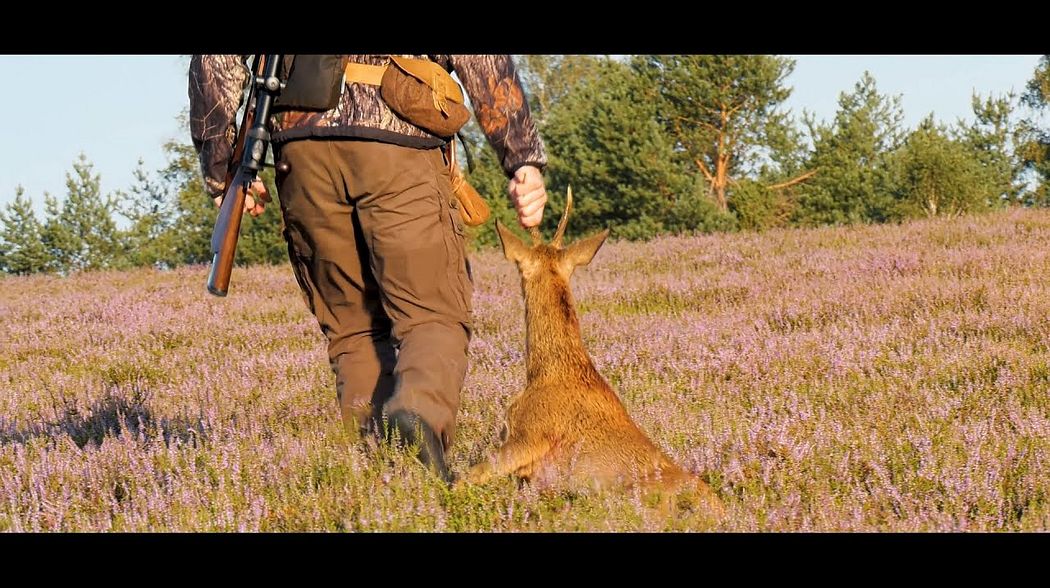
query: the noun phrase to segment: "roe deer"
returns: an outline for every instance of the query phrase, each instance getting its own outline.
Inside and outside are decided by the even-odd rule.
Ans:
[[[655,491],[666,510],[674,497],[688,497],[719,519],[725,513],[721,502],[707,484],[674,463],[631,419],[617,394],[595,368],[582,340],[568,280],[576,266],[588,264],[607,238],[609,229],[563,248],[561,243],[572,205],[571,187],[567,194],[566,207],[550,245],[542,243],[537,229],[533,228],[531,248],[500,223],[496,223],[506,259],[517,263],[525,302],[527,340],[526,357],[526,388],[509,401],[501,437],[502,445],[491,457],[472,467],[456,485],[481,484],[497,476],[514,474],[524,481],[547,482],[602,488],[638,484],[647,492]]]

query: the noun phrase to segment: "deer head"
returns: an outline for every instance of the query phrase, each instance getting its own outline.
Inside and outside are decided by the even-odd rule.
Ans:
[[[524,279],[530,279],[542,274],[553,272],[567,280],[577,266],[586,265],[591,261],[608,236],[610,231],[606,229],[595,235],[579,240],[563,248],[562,242],[572,206],[572,194],[570,186],[567,191],[566,205],[555,234],[549,244],[544,243],[537,227],[530,228],[531,245],[527,245],[508,228],[497,220],[496,225],[505,257],[516,263]]]

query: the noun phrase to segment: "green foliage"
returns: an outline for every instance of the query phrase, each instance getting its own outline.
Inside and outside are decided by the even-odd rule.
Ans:
[[[700,171],[706,177],[709,196],[724,210],[728,210],[732,182],[756,175],[765,168],[782,169],[797,164],[798,135],[781,106],[792,91],[784,82],[794,69],[794,61],[784,57],[761,55],[653,55],[635,57],[631,63],[647,92],[656,120],[672,143],[679,161],[694,172]]]
[[[1015,123],[1015,96],[973,96],[974,122],[959,121],[950,129],[929,116],[915,131],[904,130],[900,98],[879,94],[874,78],[866,72],[851,92],[842,93],[834,120],[825,123],[804,112],[801,126],[781,108],[793,89],[786,85],[795,61],[779,56],[732,55],[570,56],[527,55],[515,57],[529,104],[547,148],[549,164],[545,174],[549,197],[542,228],[549,237],[564,209],[566,191],[571,185],[575,202],[570,231],[578,235],[609,227],[615,239],[645,239],[658,235],[894,221],[908,217],[976,212],[1012,203],[1050,206],[1050,136],[1043,119],[1050,103],[1050,56],[1043,57],[1020,100],[1030,115]],[[39,222],[22,190],[0,214],[0,270],[7,274],[62,273],[95,269],[211,263],[210,241],[217,211],[202,182],[197,154],[191,144],[173,140],[166,144],[167,166],[151,173],[140,162],[130,189],[103,196],[90,162],[82,154],[67,177],[67,196],[61,200],[45,193],[45,216]],[[460,161],[469,180],[490,205],[493,218],[517,227],[516,214],[507,196],[508,179],[480,128],[472,120],[461,133]],[[275,199],[260,218],[243,216],[236,264],[279,264],[287,261],[280,208],[270,169],[261,175]],[[497,246],[493,221],[469,230],[473,248]],[[115,215],[128,221],[118,227]]]
[[[982,100],[976,93],[972,98],[972,106],[976,121],[968,125],[960,123],[956,138],[968,151],[980,166],[982,181],[989,184],[988,189],[994,192],[993,205],[997,206],[1019,201],[1023,188],[1020,179],[1023,169],[1023,165],[1013,147],[1013,141],[1019,129],[1012,119],[1015,95],[1010,94],[996,98],[990,96]]]
[[[1023,171],[1033,180],[1034,188],[1024,196],[1022,201],[1027,205],[1050,206],[1050,130],[1045,126],[1046,115],[1050,108],[1050,55],[1043,55],[1021,99],[1022,104],[1030,109],[1031,114],[1021,121],[1017,130],[1017,155]]]
[[[851,93],[840,94],[839,109],[832,124],[817,123],[809,113],[803,116],[813,143],[813,149],[807,165],[818,172],[800,191],[799,205],[793,220],[803,226],[865,222],[884,222],[893,218],[895,207],[893,195],[895,191],[894,176],[890,155],[900,144],[903,138],[901,127],[903,116],[899,97],[889,98],[878,93],[874,78],[866,71]]]
[[[574,90],[552,106],[542,132],[549,148],[548,189],[559,196],[572,186],[574,202],[573,228],[581,233],[612,226],[615,236],[623,238],[643,238],[670,231],[669,226],[691,230],[728,223],[711,217],[721,213],[697,202],[695,171],[685,167],[671,140],[658,120],[656,91],[628,66],[613,60],[602,60],[595,68],[592,75],[579,81]],[[559,216],[562,208],[552,205],[552,216]],[[678,218],[676,212],[687,215]]]
[[[168,166],[162,171],[162,176],[167,183],[174,188],[173,199],[177,215],[173,225],[173,232],[180,237],[176,246],[176,257],[180,264],[202,264],[211,262],[210,242],[217,212],[214,203],[205,190],[196,153],[191,145],[171,141],[165,145],[169,160]]]
[[[214,203],[204,189],[195,152],[191,145],[171,141],[165,145],[169,160],[165,168],[154,174],[147,173],[140,160],[130,192],[103,197],[99,190],[100,177],[92,172],[93,166],[83,154],[73,165],[73,174],[67,174],[67,196],[62,201],[45,193],[45,222],[39,223],[33,212],[31,203],[20,188],[15,199],[0,216],[0,271],[11,274],[28,274],[42,272],[68,273],[87,270],[149,266],[169,268],[185,264],[211,263],[210,241],[217,213]],[[281,232],[281,214],[276,198],[261,217],[243,216],[236,261],[238,265],[281,263],[287,259],[287,248]],[[275,196],[272,171],[267,169],[260,175]],[[126,228],[119,230],[116,220],[118,214],[128,220]]]
[[[900,179],[898,187],[899,215],[904,217],[945,215],[950,216],[992,208],[1002,201],[1002,180],[977,157],[972,147],[964,142],[950,139],[943,125],[937,125],[931,115],[922,121],[917,129],[909,135],[905,144],[896,156]]]
[[[735,215],[740,229],[758,231],[788,226],[796,205],[795,201],[788,191],[771,189],[765,185],[756,181],[746,180],[734,187],[730,208]]]
[[[578,84],[597,75],[605,59],[594,56],[580,55],[524,55],[517,60],[520,78],[529,100],[529,105],[534,119],[541,127],[545,126],[547,117],[553,106],[565,97],[572,94]]]
[[[52,196],[45,194],[46,219],[42,231],[42,240],[49,256],[49,269],[64,274],[71,272],[119,267],[121,263],[122,246],[113,214],[116,210],[116,201],[112,196],[103,197],[100,191],[100,178],[98,174],[92,175],[93,166],[82,153],[73,165],[74,173],[66,175],[67,196],[61,204]]]
[[[175,218],[171,230],[178,238],[174,255],[180,264],[202,264],[211,262],[211,237],[218,211],[204,187],[196,154],[192,145],[172,141],[165,146],[170,161],[162,175],[172,195]],[[274,264],[287,261],[287,247],[281,232],[281,215],[271,170],[267,168],[259,175],[267,185],[273,200],[258,219],[246,214],[242,219],[235,263],[239,265],[262,263]]]
[[[47,250],[42,240],[42,228],[33,211],[31,200],[25,197],[23,188],[18,186],[14,202],[8,204],[0,215],[0,271],[17,275],[26,275],[45,271],[51,265]]]
[[[122,213],[130,222],[129,228],[124,232],[125,254],[125,264],[131,267],[155,265],[170,267],[179,263],[176,252],[179,240],[172,228],[175,218],[175,210],[168,195],[167,187],[148,175],[141,159],[134,173],[136,183],[132,186],[130,195],[122,194]]]

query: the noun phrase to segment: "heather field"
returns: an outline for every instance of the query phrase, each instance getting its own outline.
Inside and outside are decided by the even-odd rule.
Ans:
[[[1050,522],[1050,211],[1011,211],[977,217],[883,226],[660,239],[646,243],[609,242],[573,280],[584,338],[595,362],[643,429],[681,464],[704,477],[725,500],[729,516],[716,527],[690,513],[663,520],[634,494],[540,494],[509,479],[487,487],[449,491],[401,453],[367,448],[342,431],[321,335],[300,297],[288,266],[235,269],[229,298],[218,299],[205,293],[206,267],[0,280],[0,531],[1046,531]],[[476,332],[451,463],[457,474],[495,447],[505,401],[524,383],[523,308],[516,271],[496,250],[474,254]]]

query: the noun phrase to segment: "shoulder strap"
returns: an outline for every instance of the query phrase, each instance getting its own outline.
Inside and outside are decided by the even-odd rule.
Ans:
[[[376,86],[380,86],[387,66],[379,66],[356,63],[348,61],[345,70],[345,79],[347,83],[357,82]]]

